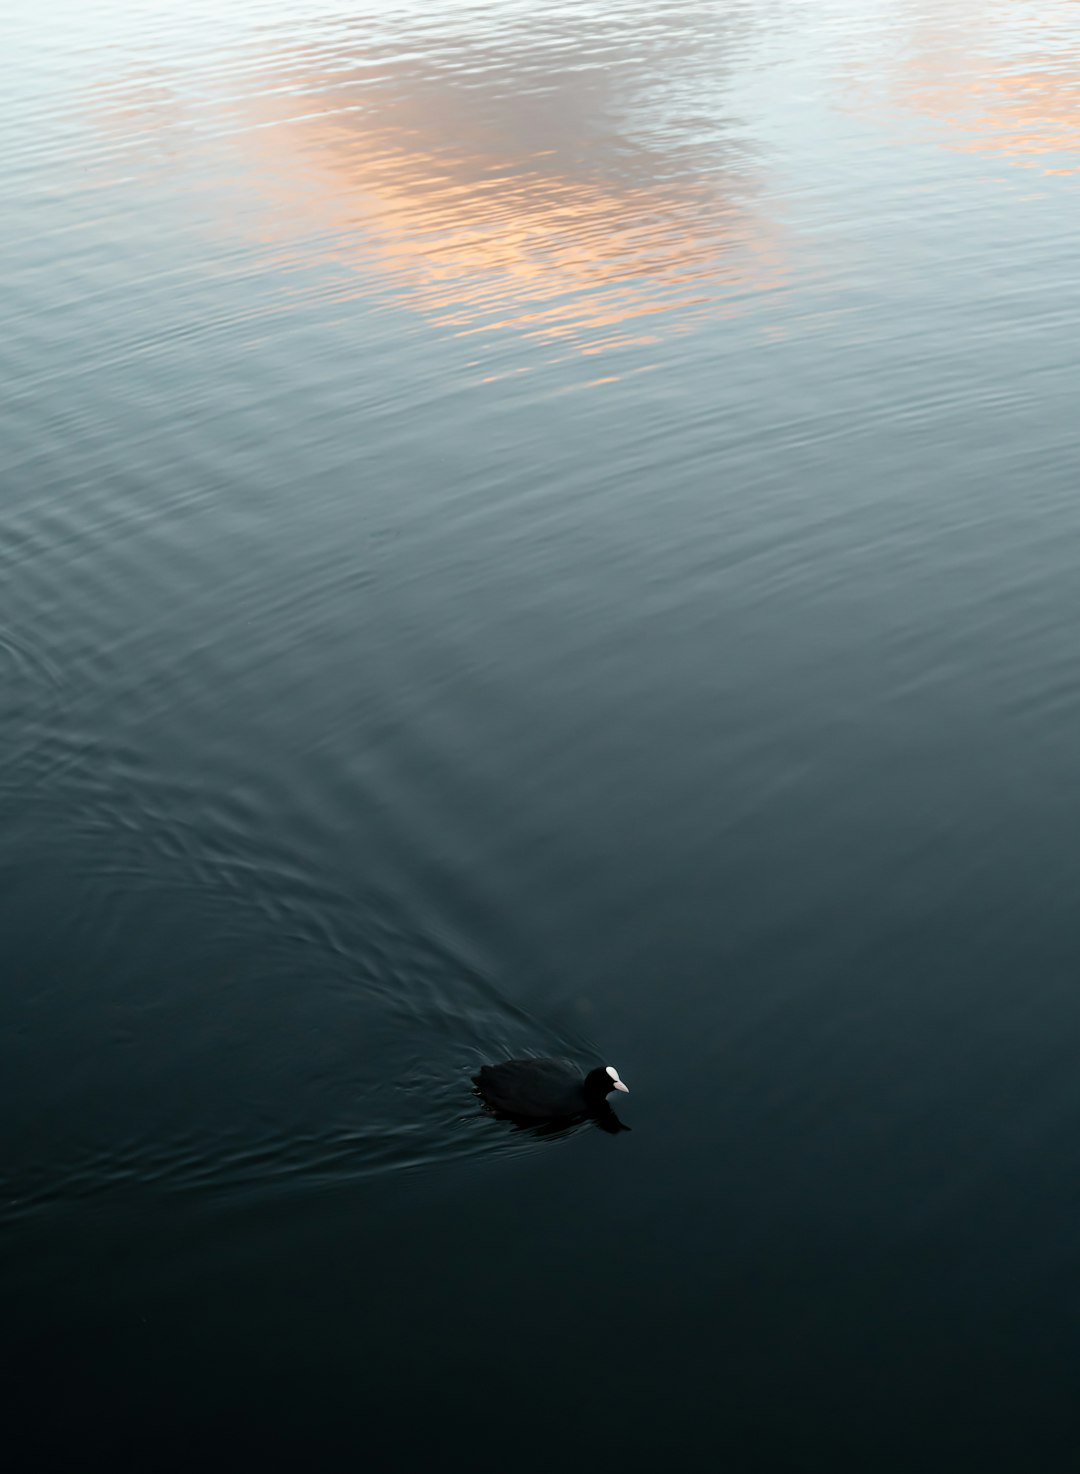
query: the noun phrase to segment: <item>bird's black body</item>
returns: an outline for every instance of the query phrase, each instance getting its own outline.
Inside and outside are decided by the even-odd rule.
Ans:
[[[483,1067],[472,1079],[478,1093],[496,1113],[525,1122],[569,1120],[586,1117],[614,1116],[605,1100],[609,1092],[619,1087],[608,1069],[601,1066],[585,1075],[570,1059],[517,1059]]]

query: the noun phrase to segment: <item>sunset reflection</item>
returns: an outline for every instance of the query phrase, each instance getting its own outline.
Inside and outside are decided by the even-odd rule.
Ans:
[[[1050,174],[1072,174],[1080,171],[1080,50],[1075,43],[1075,26],[1067,27],[1060,5],[1045,8],[1040,20],[1034,23],[1028,6],[979,7],[969,13],[952,11],[939,25],[924,22],[914,27],[913,45],[904,48],[904,59],[887,68],[894,97],[903,107],[948,128],[948,146],[956,150],[998,156],[1013,165]],[[1033,40],[1045,43],[1033,50]]]
[[[724,286],[776,286],[781,270],[779,242],[759,217],[725,202],[718,179],[682,183],[569,177],[556,171],[543,150],[518,160],[407,148],[400,136],[322,121],[257,133],[252,139],[272,151],[265,166],[274,171],[286,215],[294,204],[314,231],[333,234],[330,250],[365,273],[375,268],[413,308],[461,335],[512,329],[530,339],[569,342],[585,353],[652,339],[664,326],[687,327],[697,314],[712,309]]]
[[[448,333],[478,338],[502,333],[560,354],[598,355],[617,349],[646,347],[733,306],[739,293],[775,289],[784,278],[783,236],[758,204],[752,164],[725,115],[724,83],[726,53],[741,40],[719,30],[703,58],[675,26],[593,33],[580,18],[572,35],[553,38],[536,25],[494,42],[439,34],[416,56],[407,37],[367,44],[364,35],[313,65],[306,56],[275,56],[258,70],[262,85],[235,86],[215,104],[205,87],[191,131],[212,130],[241,160],[240,184],[260,199],[259,229],[273,246],[344,269],[356,294],[403,303]],[[151,122],[175,124],[176,97],[162,103],[158,87],[146,107]],[[133,95],[122,111],[144,129],[149,121]]]

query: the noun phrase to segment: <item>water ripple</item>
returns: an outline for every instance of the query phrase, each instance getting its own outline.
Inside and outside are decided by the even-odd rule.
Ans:
[[[46,653],[33,647],[8,631],[0,629],[0,690],[2,697],[0,720],[5,735],[0,750],[0,783],[13,782],[21,785],[26,779],[17,769],[44,741],[55,714],[62,684],[61,673]]]

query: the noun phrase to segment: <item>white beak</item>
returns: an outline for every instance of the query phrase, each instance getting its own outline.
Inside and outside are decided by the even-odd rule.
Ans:
[[[625,1093],[629,1093],[629,1090],[625,1083],[620,1080],[613,1081],[615,1090]]]

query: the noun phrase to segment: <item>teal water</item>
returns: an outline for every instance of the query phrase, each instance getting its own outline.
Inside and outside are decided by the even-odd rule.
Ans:
[[[1076,367],[1080,337],[1080,17],[1066,0],[557,4],[64,0],[47,10],[15,0],[0,15],[0,461],[0,1242],[9,1403],[27,1417],[33,1468],[60,1454],[136,1468],[244,1466],[661,1470],[685,1460],[744,1471],[1068,1468],[1077,1364],[1080,713]],[[623,1135],[517,1133],[479,1113],[468,1080],[479,1063],[525,1052],[613,1062],[629,1084]]]

